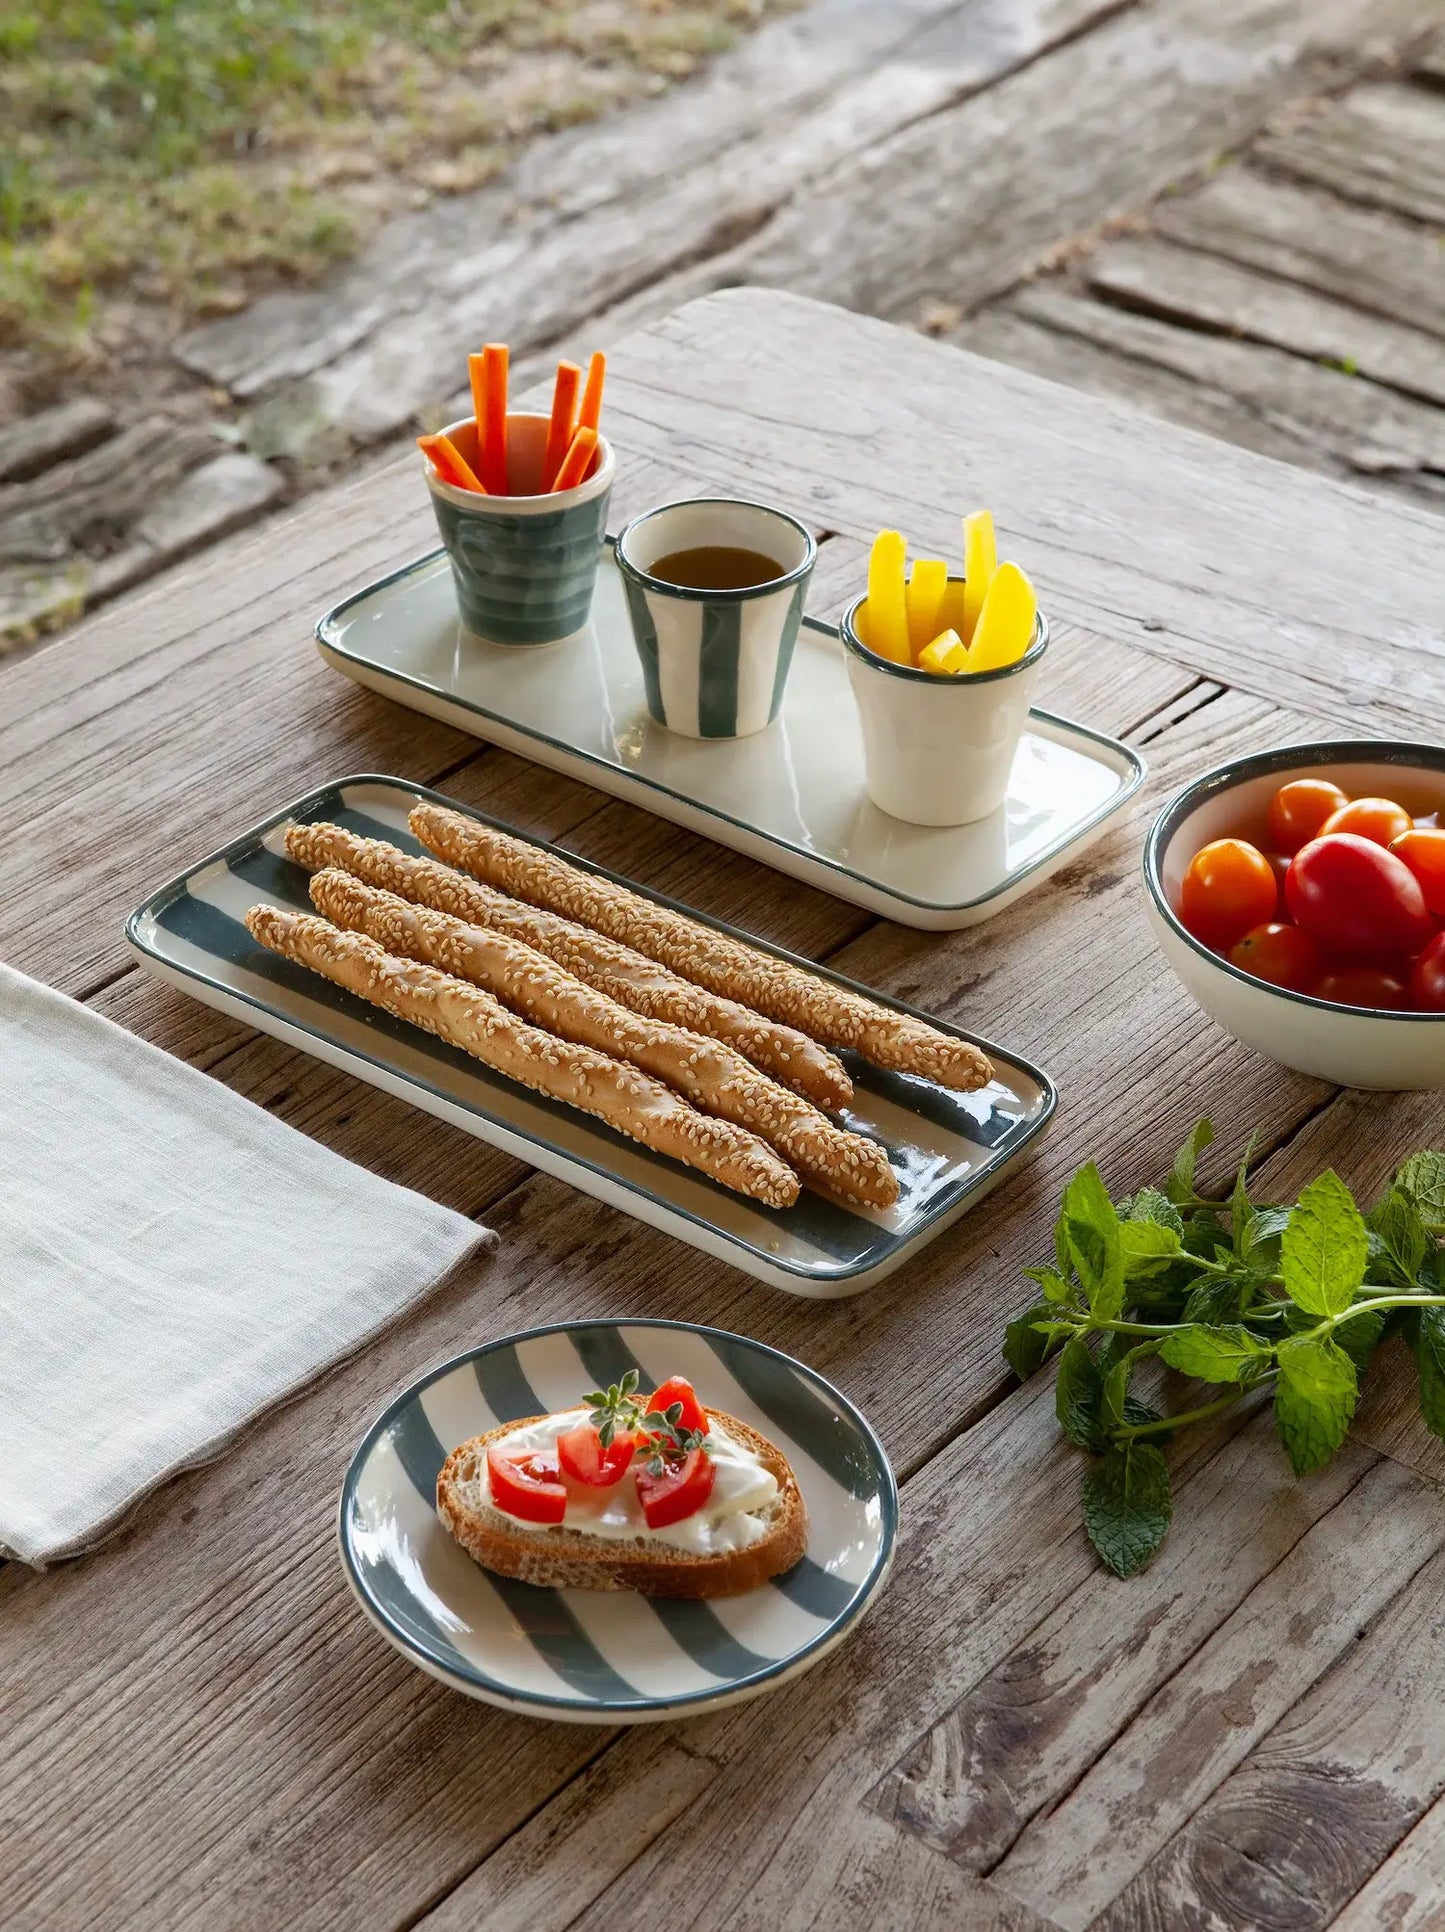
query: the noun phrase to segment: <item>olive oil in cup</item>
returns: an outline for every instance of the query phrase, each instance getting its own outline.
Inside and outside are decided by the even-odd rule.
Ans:
[[[737,739],[767,728],[780,709],[816,550],[812,536],[797,519],[773,507],[741,500],[713,498],[674,503],[644,513],[625,528],[615,546],[652,719],[667,729],[695,739]]]

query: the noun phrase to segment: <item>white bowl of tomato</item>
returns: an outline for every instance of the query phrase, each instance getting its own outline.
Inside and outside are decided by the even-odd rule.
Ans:
[[[1290,1068],[1346,1086],[1386,1090],[1445,1089],[1445,747],[1357,740],[1291,746],[1234,760],[1208,773],[1176,795],[1157,817],[1146,843],[1143,866],[1152,925],[1166,957],[1201,1007],[1239,1041]]]

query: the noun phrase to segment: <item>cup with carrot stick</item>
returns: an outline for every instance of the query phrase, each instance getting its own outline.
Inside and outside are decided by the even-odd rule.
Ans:
[[[954,575],[945,559],[918,557],[908,570],[906,541],[899,531],[880,531],[870,555],[867,593],[854,602],[840,625],[851,684],[862,723],[866,791],[878,809],[907,822],[934,826],[961,825],[986,817],[1002,805],[1050,633],[1029,580],[1015,562],[999,562],[990,512],[978,511],[963,519],[964,572]]]
[[[551,410],[545,415],[508,409],[508,350],[493,343],[468,359],[474,413],[435,434],[418,437],[442,541],[448,551],[463,625],[483,641],[509,647],[544,645],[568,639],[586,629],[604,537],[614,470],[612,449],[600,431],[605,359],[593,354],[585,378],[579,366],[565,360],[558,365]]]

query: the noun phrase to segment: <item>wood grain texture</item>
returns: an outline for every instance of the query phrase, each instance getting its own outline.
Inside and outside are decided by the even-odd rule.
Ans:
[[[1426,88],[1397,84],[1380,84],[1357,88],[1344,100],[1283,133],[1267,136],[1256,146],[1255,157],[1277,170],[1328,189],[1350,201],[1383,208],[1437,226],[1445,224],[1445,102]]]
[[[1156,227],[1165,237],[1334,295],[1367,311],[1445,336],[1445,313],[1440,302],[1437,254],[1420,228],[1378,212],[1352,207],[1320,192],[1267,178],[1247,167],[1225,169],[1197,193],[1161,204],[1155,214]]]
[[[1440,1932],[1445,1925],[1445,1898],[1441,1895],[1440,1874],[1445,1868],[1445,1803],[1437,1802],[1332,1921],[1337,1932]]]
[[[1445,342],[1423,330],[1371,314],[1346,301],[1257,270],[1150,237],[1126,237],[1106,243],[1082,265],[1088,287],[1119,304],[1182,323],[1283,348],[1301,356],[1346,367],[1375,382],[1445,406]]]
[[[96,398],[78,397],[39,411],[0,429],[0,484],[27,481],[60,460],[82,454],[104,440],[113,431],[114,412]]]

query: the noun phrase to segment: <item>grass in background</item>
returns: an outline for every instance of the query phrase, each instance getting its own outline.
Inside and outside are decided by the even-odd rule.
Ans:
[[[0,347],[68,360],[126,333],[126,320],[161,311],[170,327],[239,306],[262,288],[312,279],[354,250],[385,214],[486,181],[527,136],[585,119],[612,103],[665,86],[787,0],[723,0],[712,5],[643,0],[310,0],[9,0],[0,21]]]

